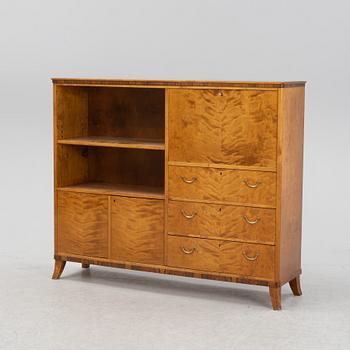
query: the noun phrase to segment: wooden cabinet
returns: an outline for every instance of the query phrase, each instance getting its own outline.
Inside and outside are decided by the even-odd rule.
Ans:
[[[67,261],[79,262],[86,268],[93,264],[268,286],[273,309],[281,309],[281,286],[289,282],[294,295],[300,295],[302,179],[303,147],[304,82],[275,82],[271,83],[219,82],[54,79],[55,166],[55,266],[53,279],[59,278]]]

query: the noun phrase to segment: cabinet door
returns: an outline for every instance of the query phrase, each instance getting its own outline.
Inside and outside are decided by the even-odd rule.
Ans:
[[[277,126],[278,98],[277,91],[249,90],[179,90],[169,90],[169,160],[174,161],[200,163],[217,163],[248,166],[276,167]]]
[[[107,258],[108,254],[108,196],[88,194],[65,192],[58,192],[58,252],[61,254],[71,254],[92,257],[98,257]]]
[[[163,264],[164,248],[164,200],[120,197],[112,197],[111,206],[111,258],[117,260],[132,262],[155,264]]]

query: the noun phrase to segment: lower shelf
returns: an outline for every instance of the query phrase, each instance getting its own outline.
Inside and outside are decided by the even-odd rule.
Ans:
[[[98,194],[113,195],[119,195],[129,197],[149,198],[160,199],[164,199],[164,189],[160,187],[152,187],[137,185],[111,184],[109,183],[88,182],[80,184],[62,187],[59,187],[58,190],[63,191]]]

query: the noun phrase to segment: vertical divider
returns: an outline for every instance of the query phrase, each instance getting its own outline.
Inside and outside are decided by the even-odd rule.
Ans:
[[[108,225],[107,223],[108,231],[108,259],[111,259],[111,196],[108,196],[108,217],[107,215],[108,221]]]
[[[167,265],[167,244],[168,222],[168,130],[169,124],[168,126],[169,116],[168,118],[169,110],[169,89],[165,89],[165,148],[164,152],[165,158],[164,165],[165,169],[164,174],[165,177],[164,182],[164,234],[164,265]]]

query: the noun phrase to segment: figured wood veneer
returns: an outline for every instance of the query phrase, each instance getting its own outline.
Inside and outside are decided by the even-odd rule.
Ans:
[[[172,199],[194,199],[198,201],[205,200],[220,202],[243,203],[248,203],[252,206],[260,206],[275,207],[276,177],[275,173],[265,172],[245,171],[209,168],[169,166],[169,197]],[[248,184],[252,186],[258,185],[256,188],[249,187]],[[192,183],[187,183],[186,180],[193,181]]]
[[[111,197],[111,259],[153,264],[164,264],[164,255],[163,245],[164,235],[164,201],[160,200],[128,198],[122,197]]]
[[[239,90],[234,91],[202,90],[172,90],[169,96],[169,119],[171,127],[169,129],[169,161],[216,163],[251,166],[270,167],[276,167],[278,96],[277,91],[263,91],[255,90],[251,91]]]
[[[244,207],[229,205],[218,205],[193,202],[174,201],[170,200],[168,204],[168,232],[180,235],[184,234],[194,237],[210,238],[270,244],[274,246],[275,240],[275,210],[249,207]]]
[[[281,310],[281,286],[288,282],[294,295],[302,295],[300,282],[304,92],[305,82],[234,82],[77,79],[54,79],[55,215],[55,267],[52,279],[59,279],[67,261],[79,262],[84,269],[93,264],[201,278],[268,286],[273,309]]]

